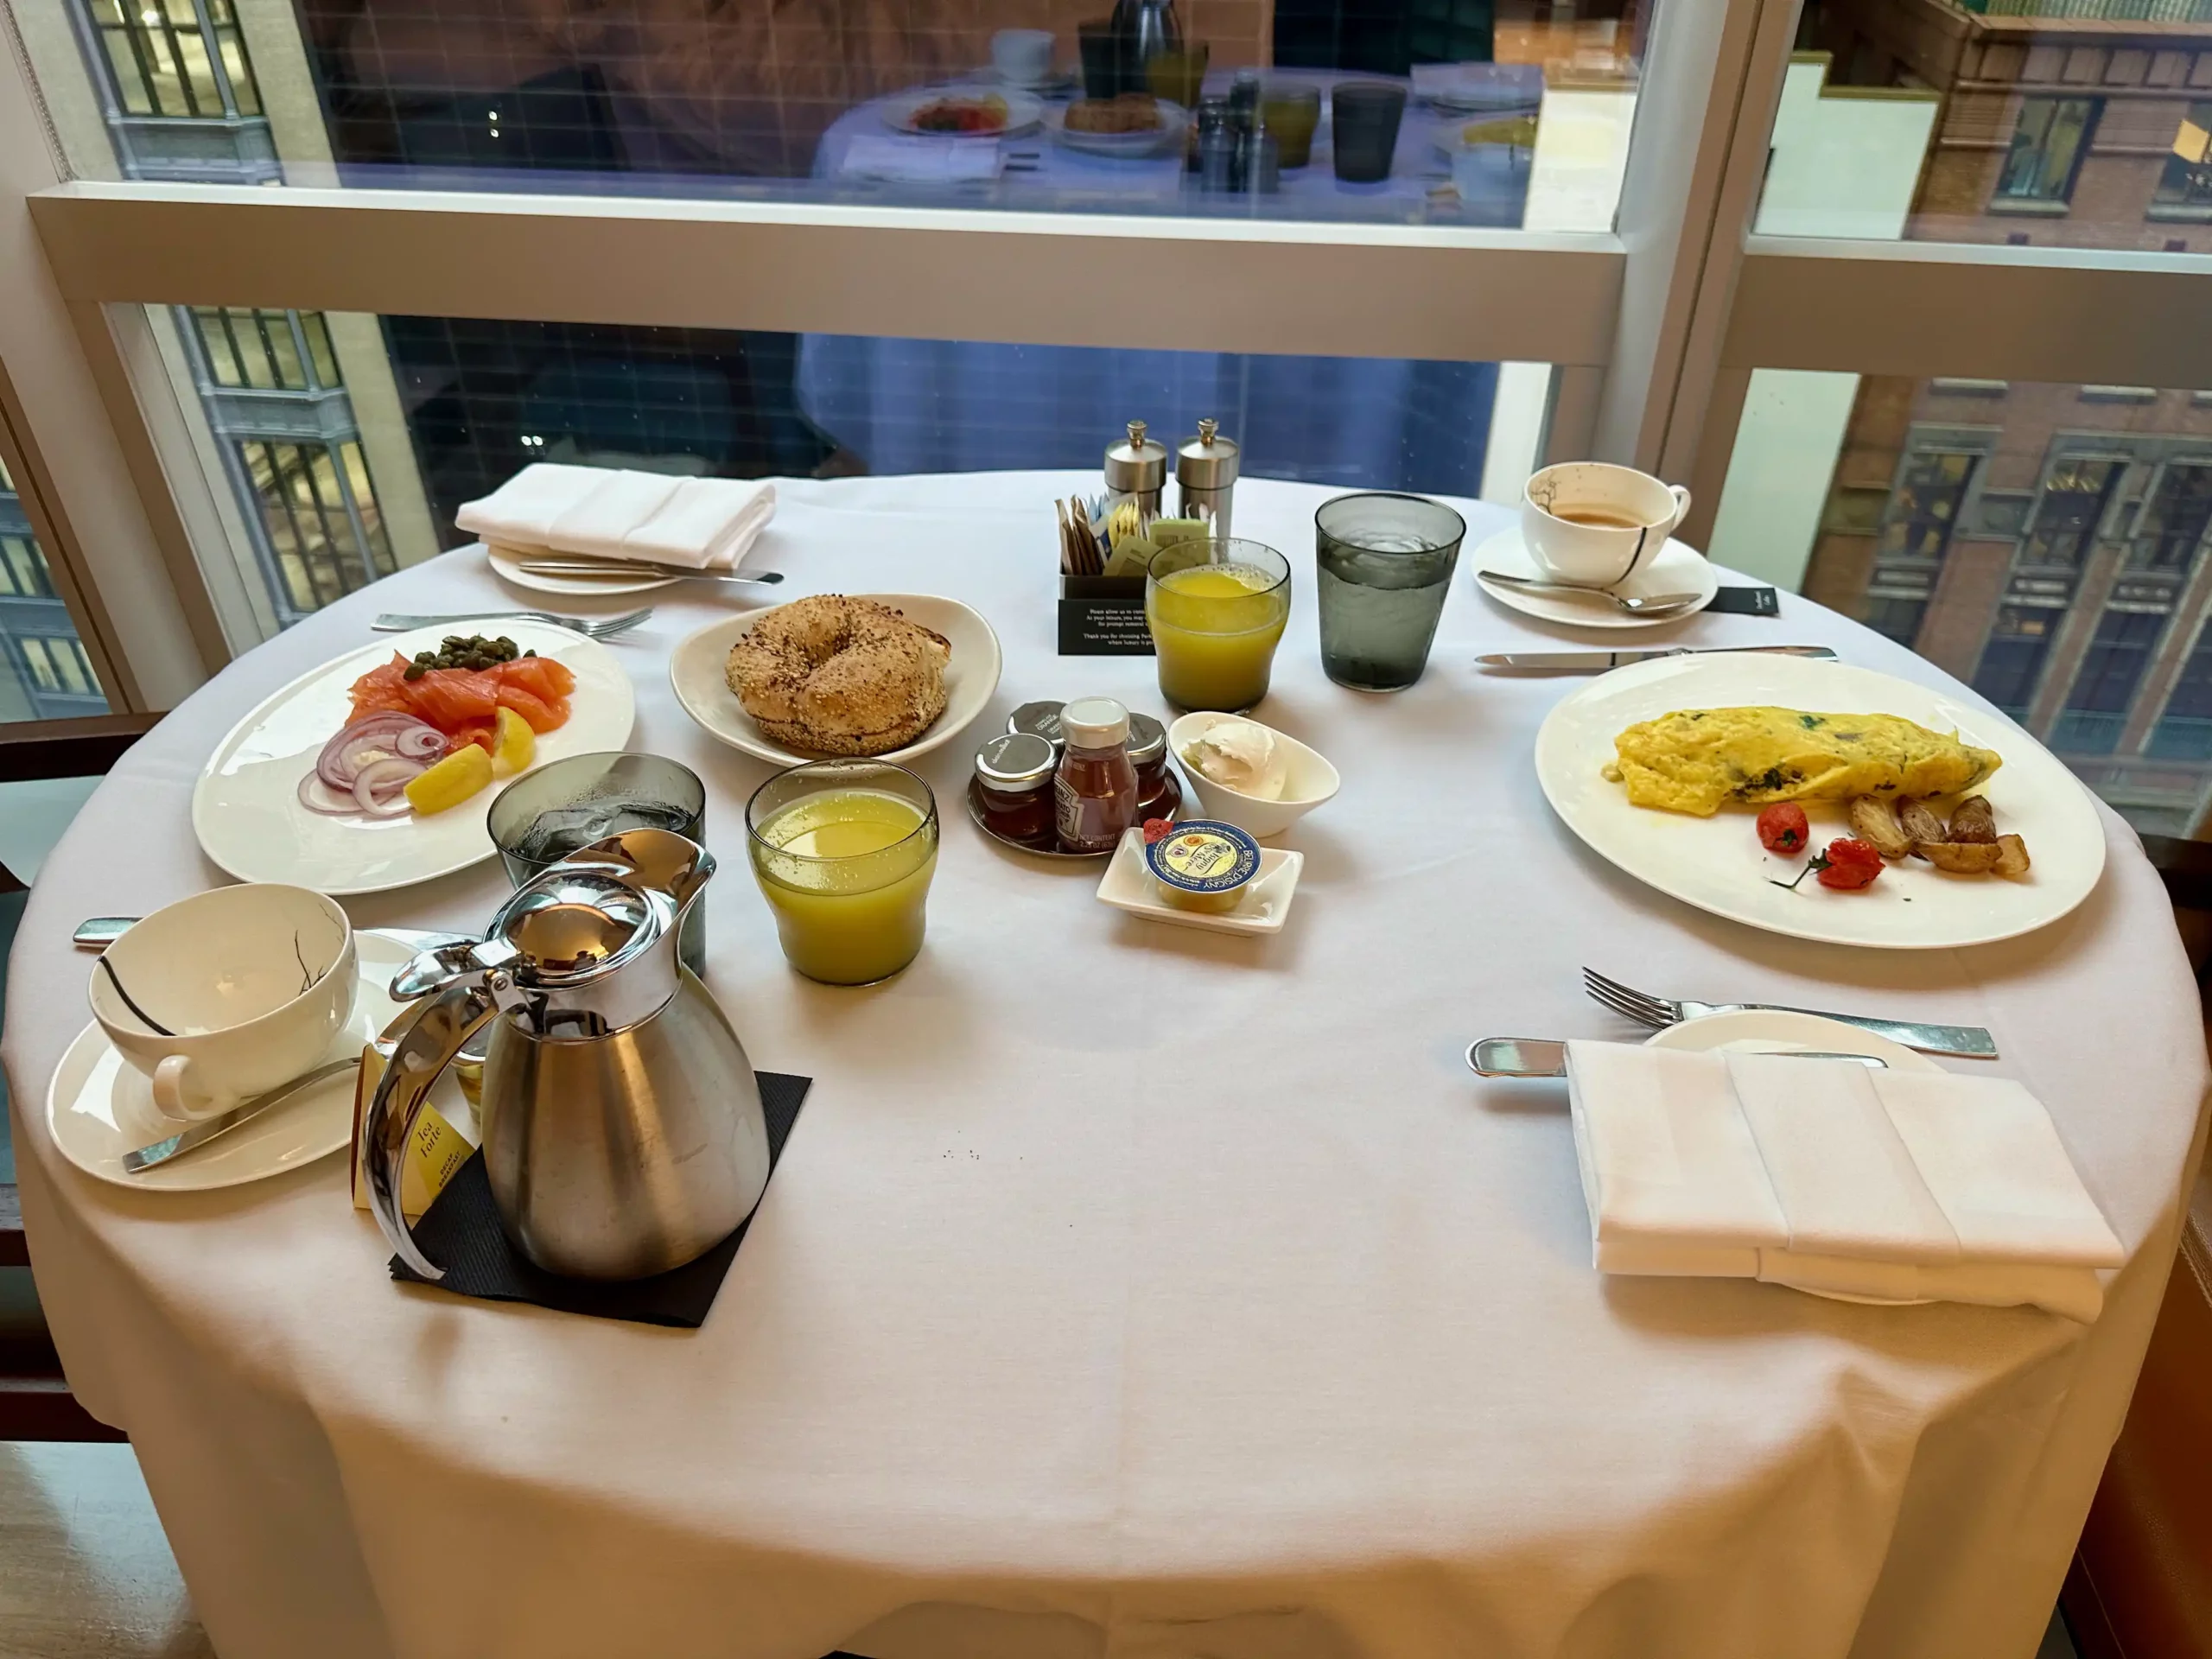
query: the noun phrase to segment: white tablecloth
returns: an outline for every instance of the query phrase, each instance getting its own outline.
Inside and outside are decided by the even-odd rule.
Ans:
[[[1045,867],[986,843],[956,806],[972,744],[952,743],[925,766],[950,810],[924,956],[883,988],[833,991],[791,974],[743,867],[740,804],[766,769],[706,739],[671,701],[665,653],[718,604],[684,589],[629,644],[641,711],[633,746],[681,757],[710,781],[709,836],[727,871],[709,896],[710,980],[760,1065],[813,1075],[815,1090],[709,1320],[686,1334],[395,1287],[373,1228],[348,1207],[341,1160],[248,1188],[187,1197],[136,1195],[79,1177],[54,1151],[40,1115],[48,1075],[86,1014],[69,929],[84,914],[140,912],[217,881],[187,827],[191,779],[219,734],[270,688],[362,640],[371,610],[512,603],[475,557],[441,558],[317,615],[223,673],[125,759],[44,868],[13,961],[4,1051],[33,1256],[71,1380],[92,1411],[130,1430],[199,1610],[225,1659],[810,1659],[841,1644],[896,1659],[1806,1656],[1934,1659],[2031,1654],[2127,1396],[2171,1258],[2206,1073],[2195,995],[2158,882],[2116,818],[2102,886],[2069,920],[2003,947],[1918,955],[1860,953],[1779,939],[1683,908],[1601,866],[1548,812],[1528,758],[1544,710],[1580,681],[1484,677],[1471,655],[1544,638],[1459,582],[1427,678],[1396,697],[1333,689],[1316,664],[1309,486],[1243,485],[1238,526],[1292,556],[1296,601],[1267,714],[1338,761],[1344,793],[1294,833],[1307,864],[1290,927],[1269,944],[1147,926],[1094,901],[1095,870]],[[1585,962],[1654,988],[1985,1023],[2051,1112],[2088,1186],[2133,1254],[2093,1329],[2025,1310],[1847,1306],[1754,1283],[1597,1275],[1558,1086],[1478,1083],[1460,1058],[1474,1035],[1619,1033],[1577,987]],[[790,484],[757,561],[809,588],[938,590],[983,608],[1007,650],[992,724],[1024,698],[1103,690],[1156,709],[1148,660],[1053,658],[1051,499],[1083,485],[1074,474]],[[1783,620],[1695,619],[1684,640],[1832,640],[1853,661],[1941,683],[1940,673],[1851,624],[1789,597]],[[480,924],[505,887],[490,862],[436,884],[348,904],[361,924]]]

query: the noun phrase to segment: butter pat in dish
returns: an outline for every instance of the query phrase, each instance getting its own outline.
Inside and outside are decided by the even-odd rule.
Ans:
[[[1235,911],[1259,873],[1260,850],[1255,840],[1234,825],[1192,819],[1177,825],[1156,840],[1147,841],[1145,858],[1161,901],[1177,909],[1217,914]]]
[[[1284,733],[1243,716],[1215,712],[1196,712],[1179,718],[1169,728],[1169,746],[1197,793],[1199,809],[1206,818],[1233,825],[1260,840],[1281,835],[1310,810],[1332,798],[1341,785],[1337,769],[1317,751]]]
[[[1257,849],[1257,872],[1243,885],[1235,908],[1217,912],[1180,908],[1165,902],[1159,883],[1147,865],[1146,844],[1141,829],[1131,829],[1119,844],[1096,892],[1101,901],[1128,914],[1174,925],[1239,935],[1269,937],[1282,931],[1294,895],[1304,858],[1301,853],[1271,848]],[[1185,821],[1177,830],[1187,829],[1192,821]]]

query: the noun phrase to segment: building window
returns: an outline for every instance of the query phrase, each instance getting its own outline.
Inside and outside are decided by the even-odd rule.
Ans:
[[[2171,463],[2164,467],[2150,499],[2144,505],[2138,518],[2130,563],[2134,569],[2183,574],[2192,568],[2209,525],[2212,525],[2212,460]]]
[[[343,386],[321,314],[237,308],[192,308],[190,316],[204,347],[213,384],[226,389],[311,391]]]
[[[1999,201],[2067,202],[2097,118],[2098,99],[2031,98],[2024,100],[1999,177],[1996,195]]]
[[[2154,194],[2154,201],[2159,205],[2212,207],[2212,104],[2191,103],[2180,125]]]
[[[260,502],[270,553],[283,586],[277,601],[294,617],[311,612],[397,569],[383,527],[359,444],[247,441],[237,446],[255,498]]]
[[[125,111],[132,115],[200,118],[259,114],[257,92],[231,0],[92,0],[88,9]]]
[[[1893,493],[1876,549],[1876,561],[1862,620],[1878,632],[1909,646],[1914,642],[1932,597],[1936,578],[1957,524],[1979,456],[1968,452],[1922,448],[1910,457]]]
[[[2063,607],[2002,605],[1984,649],[1974,681],[1975,689],[2013,718],[2024,720],[2049,648],[2067,613]]]
[[[2171,690],[2165,707],[2145,748],[2149,756],[2161,760],[2212,761],[2212,628],[2201,633]]]
[[[2137,690],[2168,620],[2164,611],[2107,609],[2102,616],[2051,734],[2054,747],[2068,753],[2109,753],[2116,747]]]
[[[2040,568],[2058,567],[2078,572],[2094,543],[2107,501],[2125,467],[2120,460],[2062,459],[2047,474],[2029,535],[2018,557],[2019,564]]]

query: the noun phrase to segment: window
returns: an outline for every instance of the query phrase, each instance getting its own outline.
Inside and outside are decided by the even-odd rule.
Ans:
[[[2168,619],[2164,611],[2110,608],[2105,612],[2066,696],[2063,711],[2051,731],[2052,746],[2062,753],[2110,753],[2119,742],[2144,674]]]
[[[107,712],[108,703],[7,470],[0,466],[0,722],[54,720]]]
[[[2063,203],[2069,200],[2098,114],[2097,99],[2032,98],[2024,99],[1999,177],[1996,196],[1999,200]]]
[[[2156,204],[2169,206],[2212,207],[2212,104],[2191,103],[2182,118],[2171,152],[2164,164],[2154,198]]]
[[[1913,644],[1933,595],[1935,584],[1979,458],[1975,454],[1923,448],[1912,456],[1899,478],[1878,542],[1863,618],[1870,626],[1902,644]]]
[[[2212,524],[2212,457],[2202,461],[2171,462],[2163,469],[2155,490],[2138,518],[2130,562],[2133,569],[2185,575],[2193,566],[2209,524]]]
[[[2048,473],[2030,533],[2020,552],[2021,565],[2078,570],[2103,518],[2104,510],[2125,463],[2108,460],[2063,460]]]

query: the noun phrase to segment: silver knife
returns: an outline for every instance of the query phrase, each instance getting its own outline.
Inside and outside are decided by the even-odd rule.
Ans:
[[[121,1161],[125,1173],[136,1174],[167,1162],[224,1135],[307,1090],[359,1067],[359,1059],[351,1058],[327,1063],[219,1116],[191,1125],[175,1135],[125,1154]]]
[[[578,578],[632,579],[643,578],[711,581],[738,584],[773,585],[785,580],[781,572],[768,571],[750,575],[632,560],[619,561],[590,559],[549,560],[519,562],[517,568],[528,574]]]
[[[1496,653],[1479,656],[1474,660],[1483,666],[1559,671],[1601,671],[1619,666],[1683,655],[1728,653],[1763,653],[1834,660],[1837,652],[1825,645],[1758,645],[1733,647],[1681,647],[1621,651],[1582,651]]]
[[[1494,1038],[1477,1040],[1467,1051],[1467,1064],[1478,1076],[1530,1078],[1564,1077],[1567,1074],[1565,1042],[1546,1039]],[[1784,1058],[1847,1060],[1872,1069],[1887,1069],[1887,1062],[1878,1057],[1837,1052],[1800,1050],[1773,1051]]]

